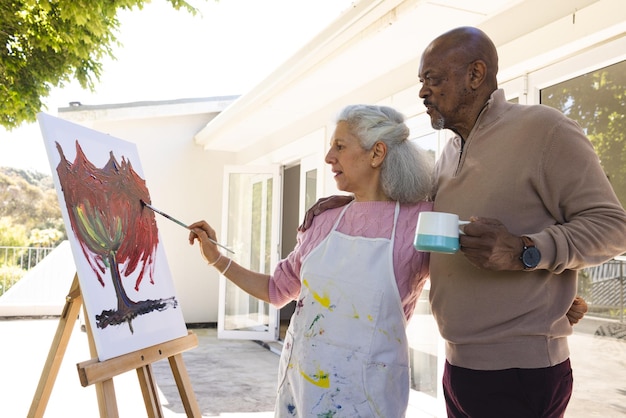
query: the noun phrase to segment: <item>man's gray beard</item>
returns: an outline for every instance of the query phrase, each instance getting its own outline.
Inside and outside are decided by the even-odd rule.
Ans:
[[[435,119],[432,119],[432,123],[431,124],[434,130],[443,130],[445,127],[445,122],[443,117],[439,117]]]

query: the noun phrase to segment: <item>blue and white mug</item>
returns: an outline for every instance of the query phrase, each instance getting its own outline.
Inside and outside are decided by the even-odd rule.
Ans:
[[[416,250],[426,252],[454,253],[459,250],[459,234],[463,233],[459,226],[470,223],[467,221],[460,221],[458,215],[450,213],[438,212],[421,212],[419,215],[416,228],[415,237],[413,245]]]

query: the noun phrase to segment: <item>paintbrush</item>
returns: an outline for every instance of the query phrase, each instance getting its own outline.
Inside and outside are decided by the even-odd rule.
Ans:
[[[168,219],[181,226],[189,230],[189,226],[167,214],[157,209],[153,206],[140,199],[141,204],[146,207]],[[234,254],[234,251],[227,247],[210,238],[208,238],[212,243],[228,251],[229,252]]]

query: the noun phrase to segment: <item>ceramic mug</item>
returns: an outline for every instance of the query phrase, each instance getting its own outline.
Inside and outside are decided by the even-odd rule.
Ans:
[[[459,234],[464,232],[460,230],[460,226],[470,223],[467,221],[460,221],[458,215],[450,213],[438,212],[421,212],[418,218],[415,235],[414,244],[414,248],[419,251],[428,252],[454,253],[459,250]]]

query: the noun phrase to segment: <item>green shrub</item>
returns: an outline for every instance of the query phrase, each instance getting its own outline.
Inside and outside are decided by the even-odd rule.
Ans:
[[[4,294],[7,290],[21,279],[25,275],[26,271],[18,267],[5,265],[6,266],[0,266],[0,295]]]

